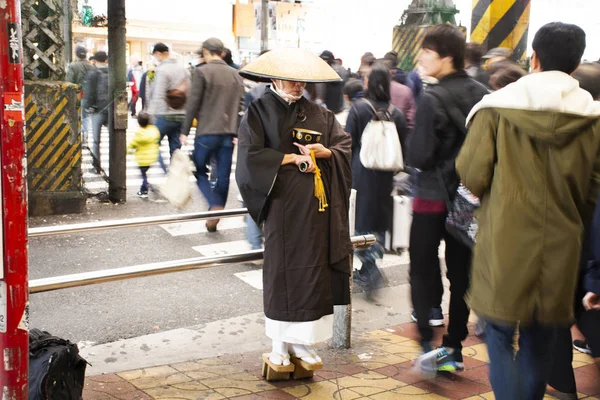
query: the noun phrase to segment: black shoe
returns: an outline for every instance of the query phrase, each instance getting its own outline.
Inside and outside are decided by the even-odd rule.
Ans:
[[[148,191],[138,191],[137,194],[138,197],[143,198],[148,198]]]
[[[359,270],[354,270],[353,277],[353,283],[357,286],[366,291],[366,290],[370,290],[370,280],[368,276],[368,274],[361,273],[361,271]]]
[[[573,343],[573,347],[578,351],[585,354],[591,355],[592,353],[587,342],[587,340],[574,340]]]

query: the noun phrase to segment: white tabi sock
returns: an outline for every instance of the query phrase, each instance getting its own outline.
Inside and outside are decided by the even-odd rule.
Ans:
[[[272,340],[272,351],[269,357],[271,362],[276,365],[281,365],[285,366],[290,365],[290,357],[288,347],[288,343],[280,341]]]
[[[314,364],[321,363],[322,359],[318,356],[316,352],[309,347],[305,345],[299,344],[290,344],[289,353],[293,356],[301,359],[306,362],[310,364]]]

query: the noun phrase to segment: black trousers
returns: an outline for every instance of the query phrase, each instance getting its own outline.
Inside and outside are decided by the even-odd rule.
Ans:
[[[446,214],[427,214],[414,212],[411,230],[409,251],[411,262],[410,272],[411,288],[411,296],[417,319],[418,328],[422,341],[431,341],[433,337],[433,331],[428,322],[430,308],[439,306],[441,299],[441,272],[438,251],[442,238],[446,245],[445,256],[447,268],[447,277],[450,282],[451,295],[450,300],[448,334],[444,336],[442,345],[458,349],[462,348],[461,342],[467,337],[468,333],[467,325],[470,311],[464,299],[470,285],[470,278],[472,253],[470,249],[455,239],[446,232],[445,225]]]
[[[558,328],[551,373],[548,382],[548,384],[558,391],[566,393],[577,393],[576,382],[572,365],[573,359],[573,352],[571,331],[569,327]],[[600,310],[585,311],[581,303],[582,296],[577,296],[578,302],[575,309],[575,315],[578,327],[581,332],[588,340],[588,344],[592,351],[592,357],[596,358],[600,358]]]

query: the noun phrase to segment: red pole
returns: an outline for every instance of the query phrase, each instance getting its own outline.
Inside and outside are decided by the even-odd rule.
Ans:
[[[26,400],[28,388],[28,277],[26,165],[24,135],[24,98],[20,0],[0,0],[0,94],[4,104],[0,111],[0,158],[2,206],[2,251],[0,274],[0,390],[3,399],[18,400]]]

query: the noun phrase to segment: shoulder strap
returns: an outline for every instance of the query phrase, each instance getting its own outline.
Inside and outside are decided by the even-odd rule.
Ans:
[[[368,100],[364,98],[362,98],[361,101],[362,101],[369,105],[369,106],[375,115],[376,113],[377,115],[377,111],[374,107],[372,103]]]
[[[390,103],[390,104],[387,111],[388,111],[389,115],[390,115],[390,119],[392,119],[392,115],[395,108],[397,108],[393,105],[395,104]]]
[[[466,116],[462,112],[457,106],[454,98],[452,94],[446,89],[438,85],[432,88],[427,92],[434,96],[439,101],[446,112],[450,118],[453,124],[466,136],[468,131],[466,127]]]
[[[396,108],[391,102],[390,104],[387,110],[386,110],[389,115],[390,121],[393,121],[392,115],[395,108]],[[377,110],[374,107],[372,103],[368,100],[364,98],[363,98],[359,100],[366,102],[370,107],[373,112],[374,116],[375,115],[377,114]]]
[[[427,92],[431,94],[439,101],[452,122],[466,138],[468,131],[466,127],[466,117],[457,106],[453,95],[446,89],[440,86],[435,86]],[[441,168],[436,167],[436,173],[441,187],[448,212],[452,211],[452,203],[449,195],[447,186],[445,182]]]

